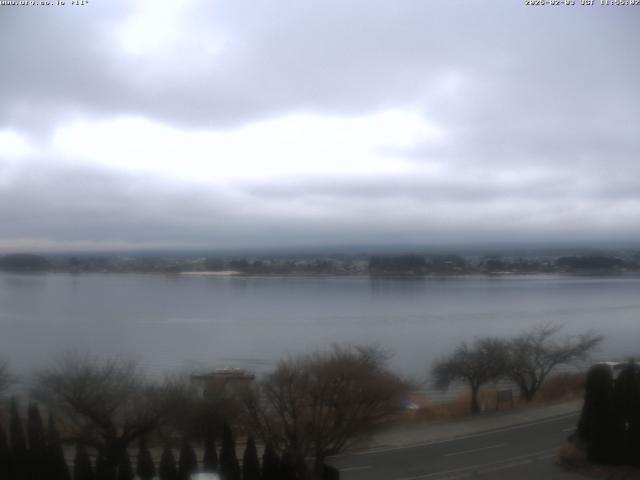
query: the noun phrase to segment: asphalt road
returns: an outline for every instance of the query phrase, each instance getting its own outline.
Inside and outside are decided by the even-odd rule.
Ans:
[[[427,444],[363,452],[333,457],[329,463],[341,470],[341,480],[437,480],[462,478],[511,479],[525,480],[531,478],[560,479],[581,478],[554,465],[551,461],[557,450],[575,428],[579,416],[575,413],[451,440],[435,442]]]

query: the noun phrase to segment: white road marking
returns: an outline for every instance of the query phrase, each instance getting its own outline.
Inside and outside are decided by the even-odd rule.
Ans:
[[[574,412],[534,422],[496,429],[488,431],[465,435],[462,435],[444,440],[436,440],[395,447],[381,448],[377,448],[355,452],[346,453],[333,456],[331,458],[351,457],[369,455],[411,449],[440,444],[448,443],[467,439],[496,434],[504,432],[527,428],[538,425],[560,421],[564,420],[570,417],[579,415],[581,412]]]
[[[445,457],[449,457],[461,455],[471,453],[492,449],[503,447],[507,445],[507,443],[503,443],[499,444],[483,447],[461,451],[450,453],[444,455]]]
[[[547,449],[529,454],[511,457],[503,460],[478,464],[442,471],[408,477],[400,477],[393,480],[419,480],[431,478],[439,476],[441,478],[446,475],[466,472],[494,466],[499,466],[508,463],[512,463],[519,460],[529,459],[533,457],[550,453],[551,451],[555,451],[558,447],[554,447],[553,449]]]
[[[532,459],[523,460],[514,462],[503,465],[495,467],[478,470],[480,474],[495,472],[512,468],[523,465],[526,465],[532,463]]]
[[[342,472],[358,471],[359,470],[371,469],[373,467],[369,465],[365,465],[367,466],[360,466],[350,467],[340,468],[339,471]]]
[[[576,427],[572,427],[564,429],[563,428],[562,432],[574,432],[576,429]]]
[[[545,460],[556,457],[557,453],[552,453],[550,454],[538,457],[539,460]]]

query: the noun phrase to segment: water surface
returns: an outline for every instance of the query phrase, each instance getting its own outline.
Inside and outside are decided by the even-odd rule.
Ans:
[[[54,274],[32,275],[0,274],[0,356],[9,359],[15,370],[24,371],[47,364],[57,352],[71,348],[103,355],[136,356],[151,371],[233,366],[262,371],[270,368],[283,356],[329,346],[332,342],[376,343],[394,352],[393,367],[405,374],[424,378],[431,361],[450,351],[457,342],[484,335],[511,335],[542,321],[561,322],[569,334],[593,329],[607,336],[598,357],[603,358],[640,353],[640,276],[576,277],[555,275],[433,278],[304,277],[192,277],[124,274]]]

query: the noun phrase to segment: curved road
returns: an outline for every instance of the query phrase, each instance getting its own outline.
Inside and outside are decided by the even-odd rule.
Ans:
[[[420,445],[368,451],[337,456],[332,458],[330,463],[341,471],[341,480],[434,480],[474,478],[489,479],[567,479],[584,478],[574,473],[568,472],[552,463],[556,452],[576,426],[578,413],[569,414],[445,441],[441,441]]]

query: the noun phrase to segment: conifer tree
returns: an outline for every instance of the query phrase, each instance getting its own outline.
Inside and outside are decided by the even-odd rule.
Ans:
[[[38,406],[35,404],[30,404],[28,409],[27,426],[28,446],[28,454],[30,477],[33,480],[37,480],[44,479],[50,469],[49,469],[44,427]]]
[[[296,478],[295,468],[292,456],[286,451],[282,456],[280,460],[279,474],[278,479],[281,480],[295,480]]]
[[[252,436],[248,437],[243,457],[242,470],[243,475],[242,476],[243,480],[260,480],[260,465],[257,453],[255,442]]]
[[[339,480],[340,478],[339,470],[334,467],[328,465],[324,465],[323,468],[323,480]]]
[[[139,447],[138,455],[136,472],[141,480],[153,480],[156,474],[155,466],[150,452],[146,444],[146,440],[144,438],[140,440]]]
[[[20,419],[18,405],[14,397],[11,403],[10,426],[10,434],[12,465],[12,472],[15,480],[28,480],[30,475],[28,453],[26,440],[21,418]]]
[[[241,480],[241,472],[235,449],[235,441],[231,430],[227,422],[225,422],[223,428],[222,443],[220,453],[220,471],[222,480]]]
[[[640,406],[640,369],[635,363],[631,362],[623,367],[615,382],[614,391],[614,416],[612,420],[615,446],[615,451],[618,455],[617,461],[629,464],[639,462],[640,450],[639,414]]]
[[[629,463],[637,467],[640,466],[640,365],[634,362],[631,379],[631,395],[629,417],[629,456],[630,460]]]
[[[122,455],[122,456],[118,465],[117,474],[117,480],[134,480],[134,474],[129,455],[127,450],[125,450]]]
[[[94,471],[88,454],[84,446],[80,444],[77,444],[74,462],[73,473],[73,480],[95,480]]]
[[[267,443],[263,454],[262,461],[262,469],[261,480],[279,480],[279,470],[280,460],[271,443]]]
[[[215,438],[213,428],[207,428],[204,444],[203,465],[203,470],[206,472],[217,472],[219,467],[218,462],[218,456],[216,450]]]
[[[7,438],[1,422],[0,424],[0,478],[4,478],[9,479],[11,475],[11,455]]]
[[[179,480],[189,480],[192,474],[196,472],[198,465],[196,454],[186,437],[182,441],[179,457],[178,466],[178,476]]]
[[[161,457],[158,469],[159,480],[178,480],[178,475],[176,467],[175,458],[172,450],[168,445],[164,450]]]
[[[95,470],[95,474],[96,480],[117,480],[118,460],[117,458],[115,462],[112,458],[103,452],[99,452],[96,461]]]
[[[587,443],[587,455],[590,461],[598,463],[612,463],[616,458],[614,432],[612,423],[613,413],[613,379],[611,369],[608,365],[596,365],[588,369],[585,392],[585,398],[581,416],[578,426],[578,434]]]
[[[59,433],[57,429],[53,415],[50,413],[48,418],[47,439],[46,437],[47,447],[48,467],[50,472],[49,477],[52,480],[71,480],[71,476],[64,454],[63,446],[61,442]]]

